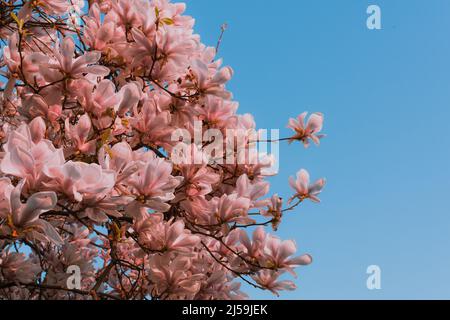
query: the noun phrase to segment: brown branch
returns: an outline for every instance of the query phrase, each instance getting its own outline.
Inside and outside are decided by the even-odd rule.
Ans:
[[[54,285],[50,285],[33,283],[11,282],[8,282],[4,283],[0,283],[0,289],[6,289],[8,288],[20,286],[42,290],[53,290],[69,292],[82,295],[90,295],[90,292],[82,290],[76,289],[71,289],[58,286]],[[119,298],[113,295],[106,293],[98,292],[97,294],[102,297],[117,300],[119,300]]]

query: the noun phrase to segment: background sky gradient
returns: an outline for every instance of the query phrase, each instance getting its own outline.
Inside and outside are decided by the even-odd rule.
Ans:
[[[305,167],[314,179],[324,176],[329,181],[318,205],[309,203],[286,215],[278,233],[283,239],[295,239],[301,253],[306,252],[314,255],[313,265],[298,269],[297,291],[281,294],[284,299],[450,299],[450,217],[449,207],[450,175],[449,123],[450,109],[450,0],[372,0],[292,0],[288,1],[186,0],[189,14],[197,19],[195,30],[206,44],[215,46],[223,21],[229,24],[220,51],[226,65],[234,67],[235,75],[229,86],[240,106],[239,113],[253,113],[259,128],[281,128],[281,137],[291,134],[285,127],[289,117],[294,117],[303,111],[319,111],[325,114],[325,132],[328,136],[319,148],[315,147],[306,150],[299,144],[281,147],[280,174],[271,180],[272,190],[287,198],[291,193],[286,179]],[[366,9],[370,3],[380,5],[382,12],[382,31],[366,29]],[[382,268],[382,289],[371,291],[366,288],[366,268],[374,263]],[[245,287],[252,298],[273,298],[272,294]]]

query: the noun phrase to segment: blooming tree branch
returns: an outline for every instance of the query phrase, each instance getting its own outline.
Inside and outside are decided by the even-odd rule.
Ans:
[[[269,195],[269,185],[267,181],[273,161],[270,156],[251,153],[258,143],[273,141],[259,137],[252,116],[237,114],[238,106],[225,86],[234,73],[216,57],[225,29],[224,25],[216,48],[205,46],[193,31],[194,19],[183,14],[186,5],[165,0],[39,0],[0,0],[0,168],[0,299],[242,299],[248,296],[240,290],[241,282],[278,294],[281,290],[295,290],[294,282],[279,279],[285,272],[295,276],[294,268],[310,264],[312,260],[308,254],[295,256],[296,248],[294,241],[281,239],[266,232],[264,227],[271,226],[276,231],[285,213],[293,210],[307,200],[319,202],[318,196],[325,184],[324,178],[310,185],[308,172],[302,169],[290,182],[293,192],[286,207],[278,194]],[[303,113],[287,125],[294,131],[293,136],[274,140],[319,144],[324,115],[314,112],[306,122],[307,113]],[[70,265],[80,269],[80,286],[75,288],[68,287]]]

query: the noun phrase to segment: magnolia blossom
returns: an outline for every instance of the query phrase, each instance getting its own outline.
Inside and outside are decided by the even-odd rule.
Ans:
[[[103,170],[98,164],[87,164],[83,162],[77,162],[67,161],[64,165],[58,166],[46,167],[44,174],[51,179],[44,184],[51,189],[60,191],[75,201],[79,202],[99,198],[108,193],[114,187],[115,181],[115,172],[110,170]]]
[[[139,163],[139,167],[136,173],[130,176],[128,180],[130,185],[136,190],[136,201],[142,203],[142,205],[155,210],[166,211],[170,209],[170,206],[167,202],[175,198],[174,192],[176,187],[180,184],[184,177],[175,176],[177,177],[171,176],[172,168],[172,164],[163,159],[157,158],[155,154],[147,163]]]
[[[99,158],[98,160],[103,169],[115,171],[116,175],[116,187],[118,183],[125,183],[125,179],[135,173],[138,168],[138,163],[136,160],[136,156],[133,151],[129,144],[125,142],[121,142],[116,144],[111,148],[107,147],[103,147],[99,152]]]
[[[269,202],[266,200],[258,200],[263,197],[269,192],[270,186],[269,182],[263,181],[256,181],[252,182],[246,174],[242,174],[236,182],[236,191],[239,196],[247,198],[251,201],[251,207],[260,207],[265,205]]]
[[[171,251],[190,252],[192,248],[198,245],[200,241],[199,237],[190,234],[185,228],[183,220],[166,222],[163,219],[163,215],[159,214],[147,215],[149,214],[142,214],[140,218],[136,221],[135,230],[140,234],[140,243],[150,250],[161,251]]]
[[[1,206],[0,215],[7,220],[6,225],[2,226],[2,230],[14,238],[21,238],[36,239],[42,241],[52,241],[56,243],[61,243],[61,237],[50,223],[43,219],[39,219],[41,214],[54,208],[56,204],[57,200],[55,192],[38,192],[29,197],[25,204],[22,203],[20,197],[25,181],[24,179],[13,189],[8,178],[0,178],[0,186],[3,190],[3,197]]]
[[[192,78],[191,83],[188,83],[187,86],[191,86],[201,92],[207,94],[220,97],[221,98],[228,99],[232,97],[231,93],[223,90],[223,86],[226,82],[230,80],[233,75],[233,70],[229,67],[225,67],[219,70],[217,70],[213,75],[210,71],[208,67],[203,61],[199,60],[193,61],[193,66],[191,70]]]
[[[38,4],[43,10],[51,14],[62,14],[66,13],[69,7],[70,2],[66,0],[39,0]]]
[[[214,207],[213,211],[214,217],[218,224],[228,223],[230,222],[243,223],[252,222],[253,220],[249,218],[247,214],[250,207],[251,202],[248,198],[240,197],[236,194],[232,194],[230,195],[224,195],[220,198],[214,198],[212,201]]]
[[[48,65],[41,66],[40,71],[44,76],[45,79],[50,82],[61,80],[61,77],[75,78],[79,78],[83,76],[83,74],[90,74],[100,76],[104,76],[108,75],[110,71],[107,67],[96,65],[91,65],[98,62],[101,56],[100,52],[88,52],[74,60],[75,45],[74,40],[70,37],[65,37],[58,45],[54,52],[54,57],[56,61],[49,61]]]
[[[33,261],[33,259],[28,259],[24,253],[11,252],[8,250],[1,251],[0,256],[0,270],[3,270],[0,274],[0,281],[6,281],[26,283],[32,283],[37,275],[41,271],[37,261]]]
[[[42,139],[43,135],[43,126],[28,126],[24,124],[10,134],[7,142],[3,147],[5,154],[0,164],[0,170],[5,174],[25,179],[27,188],[32,189],[37,187],[42,181],[44,177],[43,172],[44,167],[63,164],[65,160],[62,150],[56,148],[50,140]],[[40,120],[36,118],[33,123]],[[33,133],[31,129],[37,129]]]
[[[320,199],[317,197],[321,192],[324,186],[325,186],[326,180],[322,178],[318,180],[312,184],[310,184],[310,179],[309,174],[306,170],[302,169],[297,173],[296,179],[290,176],[289,180],[290,186],[297,192],[293,195],[289,201],[290,203],[295,197],[301,200],[308,199],[314,202],[320,202]]]
[[[295,258],[289,257],[296,252],[296,248],[295,243],[291,240],[287,240],[283,241],[276,237],[272,236],[268,236],[265,249],[267,251],[266,254],[267,264],[271,267],[277,269],[284,269],[291,273],[295,275],[293,268],[294,267],[302,265],[307,265],[312,263],[312,259],[310,255],[306,254]]]
[[[195,19],[184,14],[185,4],[162,0],[54,0],[26,1],[0,1],[0,123],[0,299],[154,299],[248,299],[240,286],[244,282],[277,295],[284,290],[295,290],[295,283],[283,277],[296,276],[296,267],[309,265],[313,259],[307,254],[296,254],[296,243],[265,232],[265,227],[277,228],[290,220],[287,210],[291,213],[307,199],[317,202],[325,182],[323,178],[310,185],[308,172],[302,170],[289,182],[294,190],[286,208],[280,195],[271,190],[268,178],[277,174],[275,156],[259,150],[256,142],[264,140],[252,114],[239,114],[239,105],[226,85],[235,73],[217,55],[217,48],[204,45],[194,30]],[[285,140],[320,143],[323,115],[315,112],[307,119],[305,113],[288,122],[295,135]],[[80,280],[75,290],[68,286],[72,267],[79,268]]]
[[[170,294],[165,298],[176,299],[180,296],[184,297],[186,299],[192,299],[200,289],[200,285],[207,276],[201,272],[193,274],[191,270],[191,261],[185,257],[177,257],[173,259],[166,255],[167,256],[158,256],[153,259],[150,266],[150,280],[155,284],[153,287],[157,296],[167,292]]]
[[[280,223],[281,223],[281,219],[283,214],[282,208],[283,204],[283,200],[276,194],[275,194],[271,197],[270,201],[267,206],[267,209],[262,209],[261,211],[261,215],[272,218],[272,223],[271,223],[274,230],[275,231],[277,230]]]
[[[301,141],[305,147],[309,147],[309,140],[312,140],[316,145],[320,145],[320,139],[324,137],[324,135],[318,133],[322,130],[323,122],[323,113],[314,113],[310,115],[309,119],[305,123],[305,119],[307,115],[307,112],[303,112],[305,113],[300,114],[297,119],[290,118],[289,122],[288,127],[295,131],[296,134],[290,138],[290,142],[297,140]]]
[[[292,281],[288,280],[278,280],[278,279],[282,273],[280,272],[275,272],[268,270],[262,270],[256,275],[252,277],[258,284],[274,293],[275,295],[279,296],[279,292],[285,290],[292,291],[296,289],[296,285]]]
[[[92,125],[89,116],[85,114],[81,116],[77,124],[75,125],[70,124],[69,119],[66,119],[65,124],[66,136],[74,142],[74,149],[77,152],[92,155],[96,153],[96,140],[92,140],[88,141],[89,134],[91,133]]]

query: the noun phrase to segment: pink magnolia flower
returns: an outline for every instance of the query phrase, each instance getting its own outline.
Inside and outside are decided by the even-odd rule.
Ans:
[[[171,113],[171,121],[170,125],[177,128],[184,127],[188,130],[192,131],[193,129],[194,120],[197,119],[198,113],[198,108],[195,107],[190,103],[188,101],[171,97],[170,103],[164,106],[161,110],[169,110]],[[169,90],[174,87],[173,83],[169,88]]]
[[[155,46],[154,39],[149,39],[143,31],[134,27],[131,31],[135,44],[131,47],[130,52],[132,58],[133,64],[142,64],[144,61],[150,65],[153,63],[153,59],[155,51]]]
[[[92,4],[98,5],[99,6],[102,13],[106,13],[110,11],[112,7],[112,1],[114,0],[92,0]]]
[[[111,1],[112,9],[113,13],[117,16],[117,24],[122,25],[127,25],[131,26],[139,24],[141,22],[139,18],[139,10],[142,9],[142,1],[131,0],[129,1]]]
[[[241,291],[241,283],[237,282],[230,282],[228,277],[226,271],[216,268],[207,279],[204,280],[200,289],[197,293],[195,297],[196,300],[212,300],[216,299],[221,300],[245,300],[249,299],[248,295]]]
[[[191,54],[197,43],[181,29],[177,28],[169,28],[164,32],[166,33],[164,37],[157,37],[158,48],[161,52],[161,54],[164,58],[163,65],[168,64],[173,64],[178,67],[179,66],[183,66],[186,62],[185,57]]]
[[[139,241],[147,248],[152,250],[165,252],[168,251],[175,251],[189,253],[194,246],[198,245],[200,241],[200,237],[190,234],[185,228],[185,223],[181,220],[165,222],[162,214],[150,214],[144,213],[139,218],[133,227],[139,234]]]
[[[263,180],[267,176],[272,176],[277,174],[277,169],[275,165],[276,160],[273,154],[258,153],[254,152],[250,152],[248,148],[244,149],[237,150],[236,160],[237,164],[236,165],[237,169],[243,174],[245,173],[249,179],[254,180]]]
[[[67,77],[73,79],[84,77],[84,74],[89,74],[97,76],[107,76],[110,72],[109,68],[94,64],[98,62],[101,56],[100,52],[87,52],[80,56],[74,59],[75,45],[74,40],[70,37],[65,37],[59,45],[58,49],[53,51],[56,61],[49,62],[47,66],[43,65],[40,70],[48,82],[55,82],[61,80],[62,77]]]
[[[38,261],[33,261],[32,259],[28,259],[24,253],[12,252],[8,250],[2,250],[0,253],[0,270],[2,270],[0,273],[0,281],[4,282],[5,281],[11,282],[30,283],[34,282],[38,274],[41,270]]]
[[[49,166],[44,169],[44,174],[52,179],[44,184],[51,189],[63,193],[71,199],[78,202],[101,198],[108,194],[114,186],[115,182],[115,172],[110,170],[104,170],[97,164],[93,163],[89,164],[82,162],[78,162],[68,161],[67,163],[57,166]]]
[[[194,197],[187,197],[186,199],[182,200],[180,206],[185,212],[186,216],[186,220],[201,225],[215,225],[217,222],[214,216],[217,208],[217,199],[213,198],[210,202],[203,196],[196,196]]]
[[[45,138],[46,130],[47,129],[44,121],[41,117],[37,117],[32,120],[29,125],[31,136],[34,143],[38,143]]]
[[[265,265],[276,270],[280,269],[284,269],[295,276],[295,271],[294,273],[293,268],[301,265],[307,265],[312,263],[312,257],[307,254],[301,256],[295,257],[291,257],[296,251],[296,247],[295,242],[291,240],[287,240],[283,241],[276,237],[269,234],[266,239],[264,253],[264,260]]]
[[[278,280],[282,272],[277,272],[269,270],[261,270],[256,275],[252,277],[259,285],[275,294],[275,295],[279,296],[279,291],[283,291],[285,290],[292,291],[296,289],[296,285],[292,281],[288,280]]]
[[[101,119],[103,114],[107,113],[107,110],[114,110],[119,102],[119,98],[115,90],[115,85],[109,80],[105,79],[96,84],[92,84],[88,82],[84,82],[79,95],[78,99],[82,105],[85,111],[93,114],[98,118],[96,119]],[[108,115],[106,122],[109,124],[112,121]]]
[[[128,181],[131,186],[136,190],[137,199],[142,205],[155,210],[165,212],[171,207],[167,202],[175,198],[174,193],[176,187],[180,184],[184,177],[176,176],[172,176],[172,164],[169,162],[152,154],[152,157],[147,162],[138,164],[139,167],[136,173],[131,176]]]
[[[263,227],[259,227],[253,232],[252,241],[246,232],[240,229],[239,238],[240,243],[243,245],[246,257],[250,258],[250,261],[254,261],[256,262],[260,260],[264,253],[264,249],[266,240],[266,234]]]
[[[7,66],[9,70],[12,74],[17,73],[19,73],[20,63],[20,54],[18,48],[18,37],[17,35],[13,35],[9,38],[8,42],[8,46],[4,48],[3,53],[3,63]]]
[[[214,216],[217,224],[229,223],[233,222],[245,224],[254,222],[252,218],[251,220],[248,215],[248,211],[251,205],[251,202],[248,198],[240,197],[236,194],[229,195],[224,195],[219,198],[213,198],[212,203],[214,210]]]
[[[99,163],[103,169],[110,170],[114,171],[117,175],[116,184],[121,182],[136,172],[138,168],[138,164],[135,160],[134,156],[133,151],[128,143],[124,142],[121,142],[116,144],[111,148],[107,146],[103,146],[99,151]]]
[[[40,54],[35,52],[28,52],[25,56],[20,54],[18,44],[19,39],[17,34],[14,34],[9,37],[8,46],[4,48],[3,53],[3,60],[4,64],[8,67],[9,72],[16,78],[20,76],[19,73],[23,72],[27,74],[34,74],[39,71],[38,64],[48,60]]]
[[[198,112],[198,118],[203,121],[205,125],[209,127],[222,129],[223,128],[227,128],[230,123],[237,121],[235,116],[238,105],[236,102],[220,99],[214,96],[208,96],[207,99],[208,103],[204,106],[197,108]]]
[[[42,54],[34,52],[29,52],[21,55],[19,51],[18,44],[19,39],[18,35],[14,33],[8,38],[8,46],[3,49],[3,55],[1,65],[6,65],[9,71],[8,78],[8,82],[5,89],[5,96],[10,97],[11,95],[17,80],[21,77],[25,77],[29,81],[37,82],[41,77],[39,73],[39,65],[46,62],[47,58]]]
[[[168,227],[166,223],[165,238],[165,247],[168,250],[174,250],[188,252],[192,250],[192,246],[193,247],[200,243],[200,238],[192,235],[186,232],[185,225],[183,221],[179,220],[169,225]]]
[[[320,145],[320,139],[325,136],[322,134],[317,134],[322,130],[323,122],[323,113],[312,113],[305,125],[305,119],[307,115],[307,112],[304,112],[295,119],[291,118],[289,121],[288,127],[295,131],[296,134],[290,138],[290,142],[297,140],[302,142],[306,148],[309,146],[309,140],[312,140],[316,145]]]
[[[150,279],[153,283],[152,288],[158,296],[165,293],[168,298],[177,299],[181,298],[188,299],[192,299],[199,290],[201,282],[205,277],[205,273],[193,274],[190,270],[192,263],[190,259],[181,256],[177,256],[173,259],[167,255],[160,256],[156,255],[151,259],[149,268],[150,274]]]
[[[38,3],[39,7],[40,7],[46,12],[50,14],[62,14],[66,13],[69,8],[69,6],[70,2],[66,0],[39,0]]]
[[[324,186],[325,186],[326,180],[322,178],[318,180],[314,183],[310,185],[310,179],[309,174],[306,170],[302,169],[297,173],[296,180],[292,177],[289,178],[289,182],[291,186],[295,191],[296,193],[290,198],[289,203],[294,199],[297,198],[300,200],[309,199],[314,202],[320,202],[320,199],[317,197],[321,192]]]
[[[81,290],[89,290],[95,284],[95,270],[94,261],[98,255],[97,249],[91,244],[97,240],[96,238],[90,239],[90,232],[88,228],[72,224],[67,224],[64,229],[68,231],[63,244],[57,254],[49,253],[48,260],[50,267],[46,273],[45,282],[47,285],[58,286],[66,286],[71,275],[70,271],[70,266],[76,266],[80,269],[81,283]],[[64,293],[55,290],[51,292],[51,299],[64,299]]]
[[[224,89],[224,84],[230,80],[233,75],[233,71],[231,67],[225,67],[216,72],[211,76],[207,65],[203,62],[199,60],[195,60],[192,64],[193,64],[193,68],[191,70],[193,77],[193,85],[198,89],[200,93],[207,95],[213,95],[225,99],[232,99],[232,94]]]
[[[69,161],[62,166],[54,166],[45,168],[44,173],[50,180],[44,183],[46,188],[60,192],[66,196],[73,202],[77,202],[79,207],[85,210],[77,216],[82,217],[88,217],[97,222],[104,222],[108,220],[108,215],[118,217],[122,215],[119,210],[130,201],[125,197],[110,197],[116,181],[116,173],[111,170],[106,170],[97,164],[93,163],[89,164],[82,162],[77,162]]]
[[[274,231],[277,231],[278,227],[281,222],[281,220],[283,213],[282,207],[283,205],[283,200],[276,194],[275,194],[271,197],[270,202],[267,206],[267,209],[262,209],[261,211],[261,215],[265,217],[269,217],[272,218],[272,227]]]
[[[263,181],[251,181],[246,174],[242,174],[238,179],[236,183],[236,193],[241,197],[248,198],[251,202],[251,207],[258,208],[266,205],[268,202],[266,199],[262,200],[260,199],[268,193],[270,186],[269,182]]]
[[[175,154],[171,155],[172,160],[177,163],[182,175],[184,178],[182,186],[184,187],[184,192],[179,194],[183,196],[184,194],[190,197],[204,196],[212,192],[213,185],[214,185],[220,182],[220,176],[208,167],[209,162],[209,158],[203,150],[193,143],[189,145],[184,145],[183,153],[180,157],[180,161],[175,161]]]
[[[94,49],[102,51],[106,49],[109,42],[113,39],[115,32],[115,27],[113,21],[109,21],[102,24],[101,19],[101,14],[99,5],[96,3],[91,6],[89,12],[89,16],[85,18],[86,24],[84,37],[85,43]]]
[[[196,166],[198,167],[190,166],[186,166],[181,169],[183,173],[184,180],[186,188],[185,191],[187,196],[191,197],[198,196],[203,196],[209,194],[212,190],[212,186],[219,182],[220,176],[213,172],[206,166]]]
[[[50,104],[41,96],[37,94],[32,94],[30,95],[25,95],[22,99],[22,106],[18,110],[20,113],[28,118],[32,119],[36,117],[42,117],[49,120],[52,124],[56,126],[56,120],[61,117],[62,111],[62,106],[58,104]]]
[[[45,166],[60,165],[65,162],[63,151],[55,148],[51,141],[44,139],[38,141],[37,137],[43,137],[42,133],[36,132],[33,139],[32,133],[29,126],[24,124],[10,134],[7,142],[3,147],[5,154],[0,164],[0,169],[3,173],[26,179],[27,189],[32,189],[38,186],[42,182],[43,176],[42,172]],[[43,129],[41,125],[39,130]]]
[[[142,97],[142,85],[137,82],[129,82],[121,88],[118,94],[120,98],[120,102],[118,106],[115,110],[119,116],[124,116],[130,110],[135,110],[140,101]]]
[[[9,234],[15,238],[22,238],[35,239],[46,242],[51,241],[57,244],[62,242],[61,237],[51,224],[45,220],[39,218],[41,214],[54,208],[57,202],[57,198],[55,192],[40,192],[32,194],[27,200],[24,205],[21,201],[21,195],[25,180],[23,180],[14,188],[8,185],[8,178],[1,178],[0,183],[5,189],[3,196],[4,198],[0,199],[2,203],[0,213],[7,221],[7,226],[0,229],[3,232],[9,229]]]
[[[141,133],[141,139],[146,145],[170,147],[170,135],[174,129],[169,125],[171,121],[170,112],[164,111],[160,112],[152,99],[146,99],[140,112],[134,111],[134,117],[130,121],[131,126]]]
[[[73,141],[73,148],[67,148],[67,154],[71,154],[75,151],[76,152],[92,155],[96,154],[96,141],[95,139],[88,141],[88,137],[90,136],[92,128],[91,120],[87,114],[83,114],[79,119],[76,125],[71,124],[68,118],[66,119],[65,124],[66,136]]]

